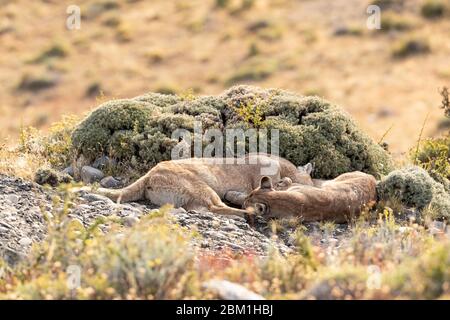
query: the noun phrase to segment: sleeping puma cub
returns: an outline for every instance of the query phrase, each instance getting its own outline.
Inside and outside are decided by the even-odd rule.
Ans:
[[[117,202],[128,202],[146,199],[157,205],[171,204],[177,207],[182,207],[188,210],[200,210],[205,209],[218,214],[245,216],[248,211],[227,206],[222,200],[229,191],[247,195],[257,186],[265,170],[271,168],[270,177],[276,181],[283,177],[288,177],[296,183],[306,183],[312,185],[311,178],[307,175],[301,174],[293,164],[282,158],[264,154],[249,154],[244,158],[246,162],[242,164],[237,163],[235,158],[233,163],[225,163],[231,159],[201,158],[195,158],[167,161],[161,162],[151,169],[148,173],[126,188],[120,189],[111,189],[99,188],[96,192],[104,195]],[[242,205],[245,198],[239,197],[233,202],[233,197],[229,197],[232,203]]]
[[[285,177],[278,186],[283,190],[276,190],[272,184],[272,180],[269,176],[261,178],[260,186],[251,193],[249,197],[245,200],[244,207],[248,209],[253,208],[257,214],[261,214],[268,217],[300,216],[306,222],[312,221],[331,220],[340,223],[347,221],[350,217],[357,216],[365,207],[373,205],[376,200],[376,181],[373,176],[360,172],[353,172],[343,174],[333,180],[325,181],[321,182],[321,187],[294,184],[289,177]]]

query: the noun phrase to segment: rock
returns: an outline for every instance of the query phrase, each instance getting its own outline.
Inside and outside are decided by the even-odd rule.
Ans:
[[[170,214],[174,215],[183,214],[187,213],[187,212],[184,208],[178,207],[180,208],[174,208],[169,211]]]
[[[440,221],[435,220],[433,221],[432,221],[429,227],[429,230],[432,235],[440,234],[444,234],[445,233],[446,225],[445,223]]]
[[[115,165],[115,161],[107,156],[104,156],[97,158],[91,166],[97,169],[102,170],[110,166],[114,166]]]
[[[122,219],[124,225],[128,227],[132,227],[133,226],[140,221],[139,218],[138,218],[134,216],[127,216]]]
[[[110,199],[105,196],[89,193],[87,193],[81,196],[84,200],[85,200],[89,202],[101,201],[103,203],[110,204],[114,204],[114,202]]]
[[[9,228],[7,228],[0,226],[0,234],[1,236],[4,232],[5,233],[9,231]]]
[[[249,290],[243,286],[239,284],[233,283],[229,281],[223,280],[211,280],[203,283],[203,287],[208,290],[212,291],[218,295],[220,299],[227,300],[265,300],[264,297]]]
[[[22,238],[19,240],[19,244],[24,247],[28,246],[32,244],[32,240],[29,238],[27,237],[23,237],[25,238]]]
[[[64,174],[71,175],[69,176],[74,177],[74,171],[73,166],[70,166],[66,168],[61,172]]]
[[[91,183],[100,181],[104,176],[103,172],[95,168],[88,166],[83,166],[81,170],[81,177],[82,181],[86,184],[91,184]]]
[[[5,222],[1,221],[0,222],[0,226],[1,226],[8,229],[12,229],[12,226]]]
[[[6,198],[12,205],[16,205],[18,203],[19,199],[19,197],[15,194],[10,194],[6,196]]]
[[[100,181],[100,185],[103,187],[108,188],[120,188],[122,185],[121,181],[111,176],[109,176],[104,178]]]

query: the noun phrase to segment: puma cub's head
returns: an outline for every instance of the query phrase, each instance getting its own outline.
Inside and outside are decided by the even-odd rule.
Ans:
[[[270,209],[268,203],[265,199],[265,196],[268,192],[275,191],[272,182],[272,178],[265,176],[261,178],[259,187],[252,191],[246,199],[244,203],[244,208],[250,209],[254,211],[256,215],[265,215],[269,213]],[[291,185],[292,184],[292,180],[288,178],[285,178],[278,183],[289,183],[286,179],[290,180]]]

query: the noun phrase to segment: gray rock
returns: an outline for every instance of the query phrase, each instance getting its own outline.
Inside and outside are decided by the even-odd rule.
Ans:
[[[110,166],[114,166],[116,164],[114,160],[109,158],[108,156],[104,156],[97,158],[91,166],[97,169],[102,170]]]
[[[30,238],[26,237],[22,238],[19,241],[19,243],[20,245],[25,247],[30,245],[32,244],[32,240]]]
[[[70,166],[66,168],[61,172],[64,174],[71,175],[69,176],[74,177],[74,170],[72,166]]]
[[[81,178],[84,183],[87,184],[100,181],[104,176],[103,172],[95,168],[88,166],[83,166],[81,170]]]
[[[140,221],[139,218],[138,218],[134,216],[127,216],[123,218],[123,224],[128,227],[132,227],[133,226]]]
[[[203,287],[206,289],[216,293],[221,299],[226,300],[264,300],[266,299],[262,296],[253,292],[241,285],[224,280],[211,280],[203,283]]]
[[[178,207],[180,208],[174,208],[169,211],[169,213],[173,215],[184,214],[187,212],[184,208]]]
[[[5,233],[9,231],[9,228],[4,227],[0,226],[0,236],[4,233]]]
[[[18,203],[19,199],[19,195],[18,197],[16,194],[10,194],[6,196],[6,198],[10,203],[14,205]]]
[[[121,181],[111,176],[109,176],[104,178],[100,181],[100,185],[103,187],[108,188],[120,188],[122,185]]]
[[[84,195],[83,194],[82,198],[87,201],[90,202],[100,201],[103,203],[110,204],[114,204],[114,202],[110,199],[104,196],[90,193],[88,193]]]

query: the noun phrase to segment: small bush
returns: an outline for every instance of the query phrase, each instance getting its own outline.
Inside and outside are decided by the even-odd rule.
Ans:
[[[383,15],[382,14],[381,23],[381,30],[386,32],[391,31],[406,31],[412,29],[413,25],[411,21],[398,14],[391,14],[387,13]]]
[[[17,86],[17,89],[23,91],[30,91],[34,92],[39,91],[53,87],[58,84],[58,80],[56,76],[52,74],[42,73],[44,74],[24,74],[21,79]]]
[[[234,84],[239,82],[248,81],[260,81],[265,79],[269,77],[278,70],[278,62],[274,60],[260,57],[254,57],[246,62],[241,66],[231,75],[227,81],[227,84]]]
[[[419,167],[412,166],[397,170],[392,172],[380,181],[377,187],[378,197],[382,200],[386,201],[390,199],[398,199],[404,206],[413,207],[422,210],[429,208],[436,214],[436,218],[444,218],[448,219],[450,216],[450,194],[447,193],[443,185],[437,182],[423,169]]]
[[[393,57],[398,58],[404,58],[416,55],[426,54],[430,52],[431,50],[429,43],[425,39],[415,38],[404,39],[399,41],[394,47],[392,53]]]
[[[35,174],[35,179],[34,177],[35,182],[41,185],[49,185],[54,187],[62,183],[70,183],[72,180],[71,176],[67,174],[60,173],[60,172],[53,169],[47,167],[43,167],[38,169]]]
[[[226,8],[228,6],[230,1],[228,0],[218,0],[214,1],[216,2],[216,7],[221,8]]]
[[[392,165],[391,158],[385,151],[359,130],[349,116],[339,108],[326,101],[316,97],[304,97],[278,89],[264,89],[248,86],[235,86],[218,96],[184,97],[151,93],[131,99],[115,100],[104,103],[86,117],[75,129],[72,136],[74,151],[77,155],[82,154],[91,161],[102,155],[109,155],[117,159],[123,168],[136,168],[144,172],[160,161],[170,159],[171,148],[179,141],[171,138],[173,131],[178,128],[193,131],[194,120],[200,121],[204,131],[211,128],[223,130],[227,128],[249,128],[276,129],[280,130],[280,154],[298,165],[310,162],[315,162],[315,176],[325,178],[331,178],[348,171],[359,170],[375,174],[390,172]]]
[[[40,54],[38,56],[31,60],[32,63],[40,63],[48,61],[49,59],[56,58],[62,58],[66,57],[69,53],[69,49],[67,45],[65,44],[59,43],[55,43]]]
[[[443,17],[445,13],[449,10],[449,3],[448,1],[438,0],[428,0],[423,3],[423,4],[421,8],[421,13],[423,17],[430,19],[434,19]]]

